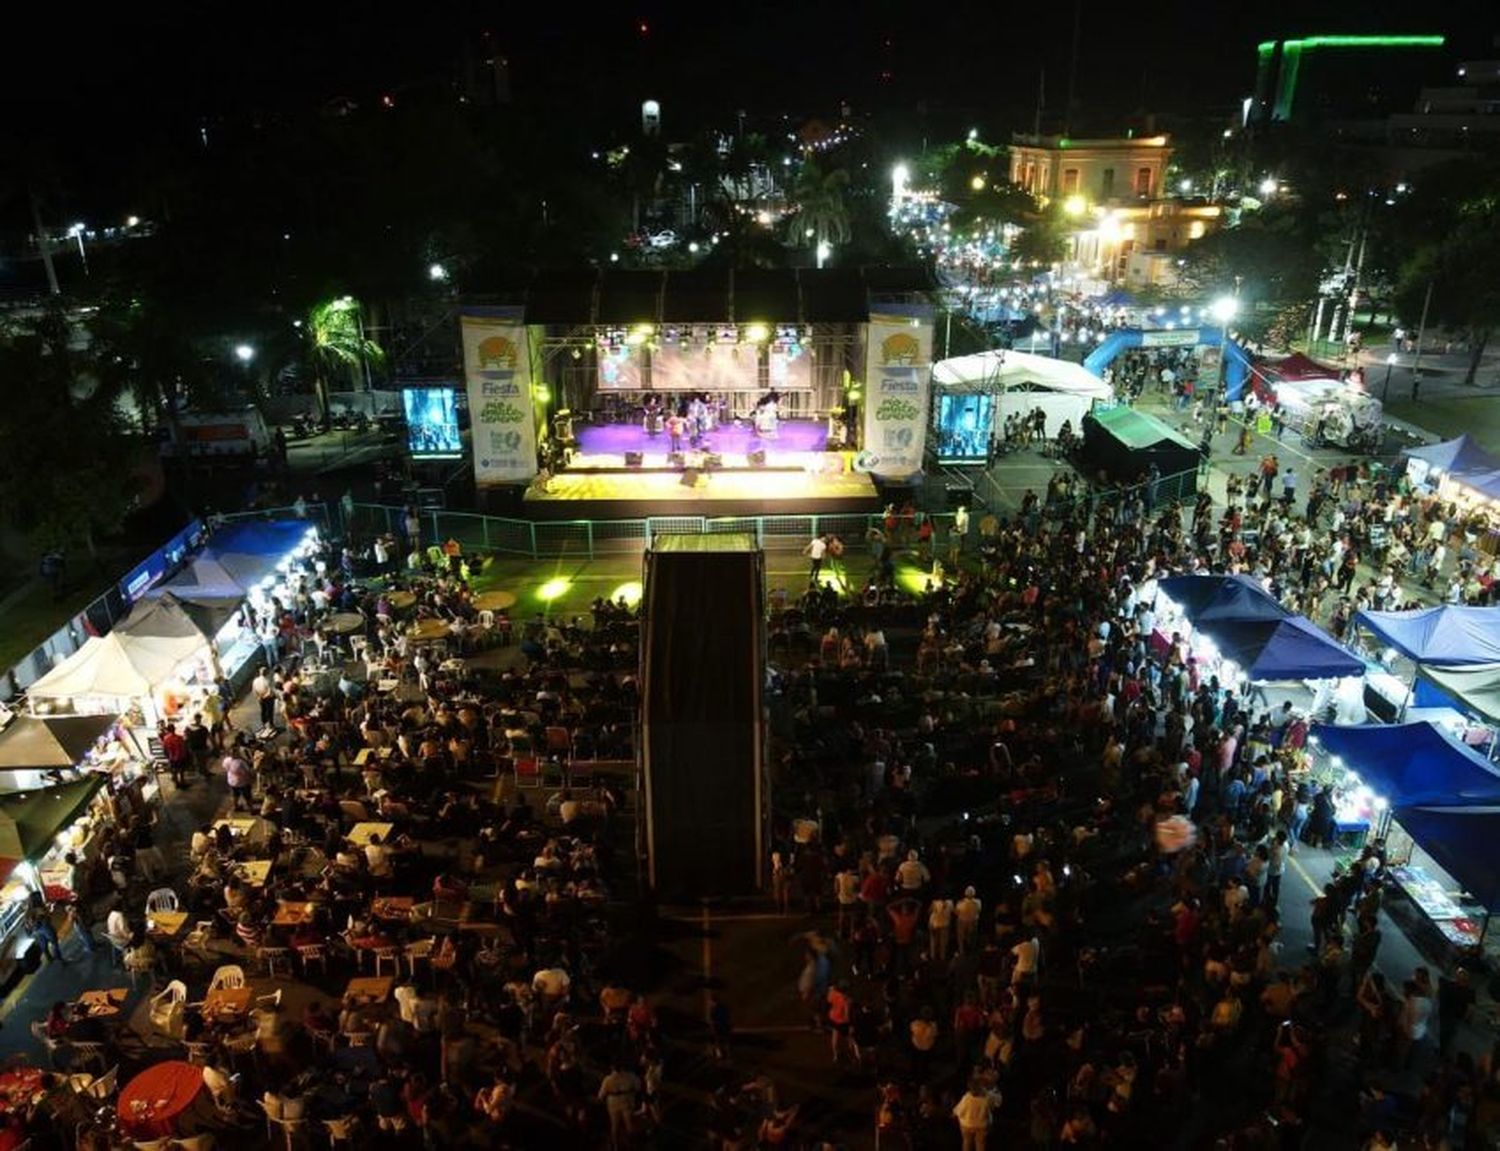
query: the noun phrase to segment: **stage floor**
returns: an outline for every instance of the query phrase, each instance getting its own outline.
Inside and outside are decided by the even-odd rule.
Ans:
[[[683,469],[669,462],[670,442],[665,432],[649,437],[639,424],[582,425],[575,428],[576,445],[569,467],[551,478],[545,493],[532,486],[523,498],[528,514],[541,519],[615,519],[670,515],[732,516],[859,513],[880,510],[879,493],[870,476],[852,471],[853,452],[827,452],[827,426],[822,421],[782,421],[775,437],[758,437],[748,423],[724,425],[706,434],[698,450],[684,442],[684,452],[691,461],[694,451],[716,453],[723,461],[712,469],[698,472],[693,483],[685,484]],[[747,455],[764,449],[765,464],[752,467]],[[641,465],[626,467],[626,452],[641,452]]]
[[[797,470],[744,470],[701,473],[692,487],[684,484],[679,471],[624,471],[564,472],[552,478],[545,493],[533,487],[525,495],[527,511],[542,518],[634,518],[653,515],[681,514],[714,515],[820,514],[877,511],[880,506],[877,489],[869,476],[857,473],[821,474]]]
[[[767,467],[804,468],[814,463],[806,457],[825,453],[828,437],[827,426],[823,421],[788,420],[781,422],[774,437],[759,437],[748,422],[722,425],[705,434],[699,448],[722,455],[725,467],[747,467],[749,452],[765,450]],[[653,436],[646,433],[639,423],[580,425],[575,428],[576,447],[569,470],[607,469],[624,468],[626,452],[642,452],[644,468],[666,468],[670,442],[665,431]],[[685,441],[684,450],[692,446]]]

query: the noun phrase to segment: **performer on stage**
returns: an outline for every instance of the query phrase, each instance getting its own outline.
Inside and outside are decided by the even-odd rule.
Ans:
[[[703,396],[699,394],[692,394],[687,406],[687,417],[691,443],[695,446],[700,445],[706,424],[706,407]]]
[[[688,420],[681,414],[675,412],[665,420],[669,439],[671,452],[678,452],[682,451],[683,438],[688,426]]]
[[[773,439],[777,437],[779,421],[779,393],[772,391],[758,402],[753,413],[752,422],[756,435],[762,438]]]
[[[647,397],[645,405],[643,421],[643,429],[648,436],[655,437],[661,433],[663,426],[663,417],[660,399],[655,394]]]

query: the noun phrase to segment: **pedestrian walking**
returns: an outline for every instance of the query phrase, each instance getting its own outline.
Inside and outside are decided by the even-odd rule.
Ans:
[[[810,558],[809,583],[815,585],[818,580],[828,548],[827,536],[814,536],[803,550],[803,554]]]

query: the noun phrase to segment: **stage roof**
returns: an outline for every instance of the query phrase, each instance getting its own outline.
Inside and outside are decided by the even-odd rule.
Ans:
[[[641,323],[861,323],[867,320],[873,302],[929,293],[937,288],[924,268],[871,266],[867,268],[795,269],[752,269],[702,268],[678,271],[602,269],[547,269],[530,273],[522,287],[506,296],[524,305],[526,323],[542,325],[629,325]]]

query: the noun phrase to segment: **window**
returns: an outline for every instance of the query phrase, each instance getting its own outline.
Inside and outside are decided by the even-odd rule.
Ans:
[[[1135,185],[1135,194],[1139,197],[1146,198],[1152,195],[1152,169],[1148,167],[1142,167],[1137,170]]]
[[[1026,189],[1036,195],[1038,189],[1035,182],[1036,178],[1036,166],[1034,162],[1029,161],[1025,164],[1024,171],[1024,176],[1021,182]]]
[[[1115,169],[1111,168],[1105,168],[1102,173],[1101,198],[1108,199],[1112,197],[1114,193],[1115,177]]]
[[[1079,173],[1078,168],[1064,168],[1062,175],[1062,195],[1070,195],[1078,193]]]

